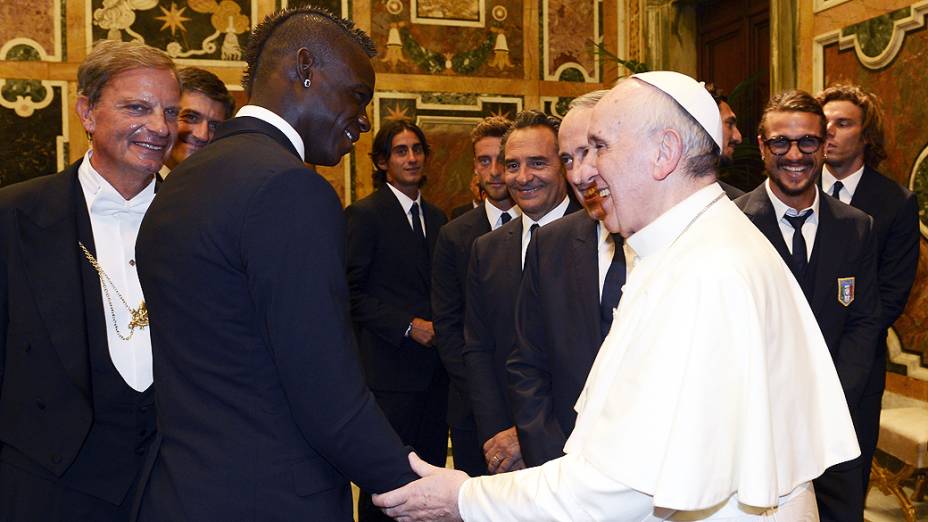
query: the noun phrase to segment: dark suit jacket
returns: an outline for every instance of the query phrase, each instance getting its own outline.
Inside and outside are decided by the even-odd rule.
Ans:
[[[919,253],[919,239],[918,208],[915,194],[870,167],[865,168],[850,205],[867,213],[873,218],[878,254],[877,269],[880,293],[881,311],[880,327],[885,330],[890,327],[904,310],[910,291],[915,279]]]
[[[463,215],[473,209],[478,208],[483,205],[478,205],[478,207],[474,207],[472,202],[453,208],[451,212],[451,218],[452,220]]]
[[[722,188],[726,195],[730,200],[734,200],[741,196],[745,194],[742,190],[734,186],[723,181],[719,180],[717,182]]]
[[[348,220],[348,259],[347,270],[351,301],[351,312],[358,336],[362,360],[368,384],[374,390],[399,391],[424,391],[437,371],[443,371],[436,349],[419,344],[404,335],[414,316],[431,321],[430,291],[431,271],[429,259],[446,218],[438,208],[422,200],[422,209],[428,246],[428,257],[422,257],[422,244],[413,231],[399,201],[389,188],[385,186],[348,207],[345,212]]]
[[[36,178],[0,189],[0,262],[2,266],[0,277],[0,399],[0,446],[5,446],[4,459],[12,449],[57,477],[61,477],[75,459],[91,427],[93,415],[85,301],[80,265],[82,259],[78,245],[76,202],[82,197],[77,176],[79,161],[58,174]]]
[[[349,479],[372,491],[388,491],[414,478],[406,460],[406,451],[365,386],[350,325],[348,288],[345,278],[345,223],[338,197],[326,181],[304,165],[284,133],[257,118],[240,117],[223,124],[212,143],[180,165],[163,186],[142,223],[137,243],[138,268],[151,319],[159,435],[141,505],[141,520],[352,520],[352,506]]]
[[[597,223],[584,212],[576,212],[537,231],[528,249],[515,312],[516,346],[507,362],[510,395],[523,458],[527,466],[536,466],[563,455],[563,447],[575,424],[576,414],[573,407],[583,387],[601,344],[598,246]],[[616,255],[623,256],[620,243]]]
[[[521,254],[522,219],[514,219],[505,225],[480,237],[474,242],[467,272],[464,333],[465,337],[464,357],[473,409],[481,444],[499,432],[514,426],[507,394],[506,360],[515,344],[515,304],[522,275]],[[574,212],[581,207],[572,198],[564,215]]]
[[[458,219],[454,219],[441,229],[432,260],[432,279],[431,294],[436,343],[442,362],[451,380],[451,387],[449,391],[448,422],[453,426],[459,426],[472,417],[472,411],[467,383],[467,374],[463,359],[464,341],[465,286],[471,250],[475,239],[491,230],[491,226],[486,217],[484,202],[472,212],[467,212]]]
[[[872,229],[872,219],[864,213],[819,192],[819,222],[811,255],[814,263],[814,286],[808,299],[832,356],[853,417],[854,416],[877,357],[876,350],[879,327],[879,300],[876,270],[876,244]],[[774,209],[766,192],[765,185],[761,186],[734,201],[771,242],[789,266],[791,257],[778,224]],[[838,278],[854,277],[854,299],[849,306],[842,305],[838,298],[839,293]]]

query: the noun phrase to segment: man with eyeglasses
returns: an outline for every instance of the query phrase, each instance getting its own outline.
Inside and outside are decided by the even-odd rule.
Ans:
[[[860,440],[861,402],[874,361],[879,331],[879,307],[876,274],[876,245],[870,216],[831,197],[826,197],[816,182],[823,165],[826,121],[821,105],[806,92],[791,89],[772,98],[765,109],[759,127],[758,141],[768,177],[767,181],[735,202],[772,244],[792,271],[808,299],[832,357]],[[860,478],[865,461],[862,457],[829,468],[814,484],[821,521],[862,520],[865,490]]]

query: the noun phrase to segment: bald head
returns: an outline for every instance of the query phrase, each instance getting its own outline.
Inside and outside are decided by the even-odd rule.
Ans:
[[[694,192],[715,181],[715,171],[718,159],[718,145],[701,124],[687,112],[670,95],[650,84],[633,77],[619,82],[594,108],[588,132],[589,143],[596,151],[596,169],[607,188],[600,187],[600,194],[605,193],[611,201],[604,222],[612,233],[618,232],[627,237],[639,230]],[[714,103],[708,96],[708,102],[718,118]],[[695,88],[703,88],[694,82]]]

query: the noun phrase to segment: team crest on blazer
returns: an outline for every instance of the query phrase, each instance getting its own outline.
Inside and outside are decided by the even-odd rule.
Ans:
[[[855,297],[855,277],[847,277],[845,278],[838,278],[837,282],[838,290],[838,296],[837,296],[839,303],[846,307],[852,303]]]

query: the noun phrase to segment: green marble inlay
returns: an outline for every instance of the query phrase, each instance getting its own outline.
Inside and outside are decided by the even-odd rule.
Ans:
[[[39,80],[14,79],[12,80],[7,80],[0,90],[0,96],[11,102],[15,102],[18,97],[29,98],[35,103],[40,103],[47,97],[47,90]]]
[[[401,28],[400,33],[404,52],[424,73],[437,74],[449,69],[459,74],[472,74],[485,64],[492,53],[495,41],[495,37],[492,32],[488,32],[482,43],[474,49],[459,52],[447,57],[442,54],[428,49],[417,42],[408,28]]]
[[[421,102],[425,104],[458,105],[462,105],[473,106],[478,104],[478,94],[472,93],[421,93]]]
[[[564,69],[559,76],[559,81],[572,82],[583,82],[585,81],[583,73],[578,69],[573,67],[569,67]]]
[[[872,58],[880,55],[890,43],[892,37],[895,21],[911,16],[911,7],[904,8],[846,27],[842,29],[842,37],[856,35],[862,51],[865,55]]]
[[[569,109],[569,105],[574,98],[572,97],[559,97],[555,105],[554,109],[557,116],[564,117],[567,113]]]
[[[919,203],[919,218],[922,224],[922,231],[928,230],[928,158],[924,158],[918,165],[913,174],[914,179],[912,180],[911,185]]]
[[[6,60],[15,61],[40,61],[41,59],[38,50],[27,44],[18,44],[9,49],[5,58]]]

